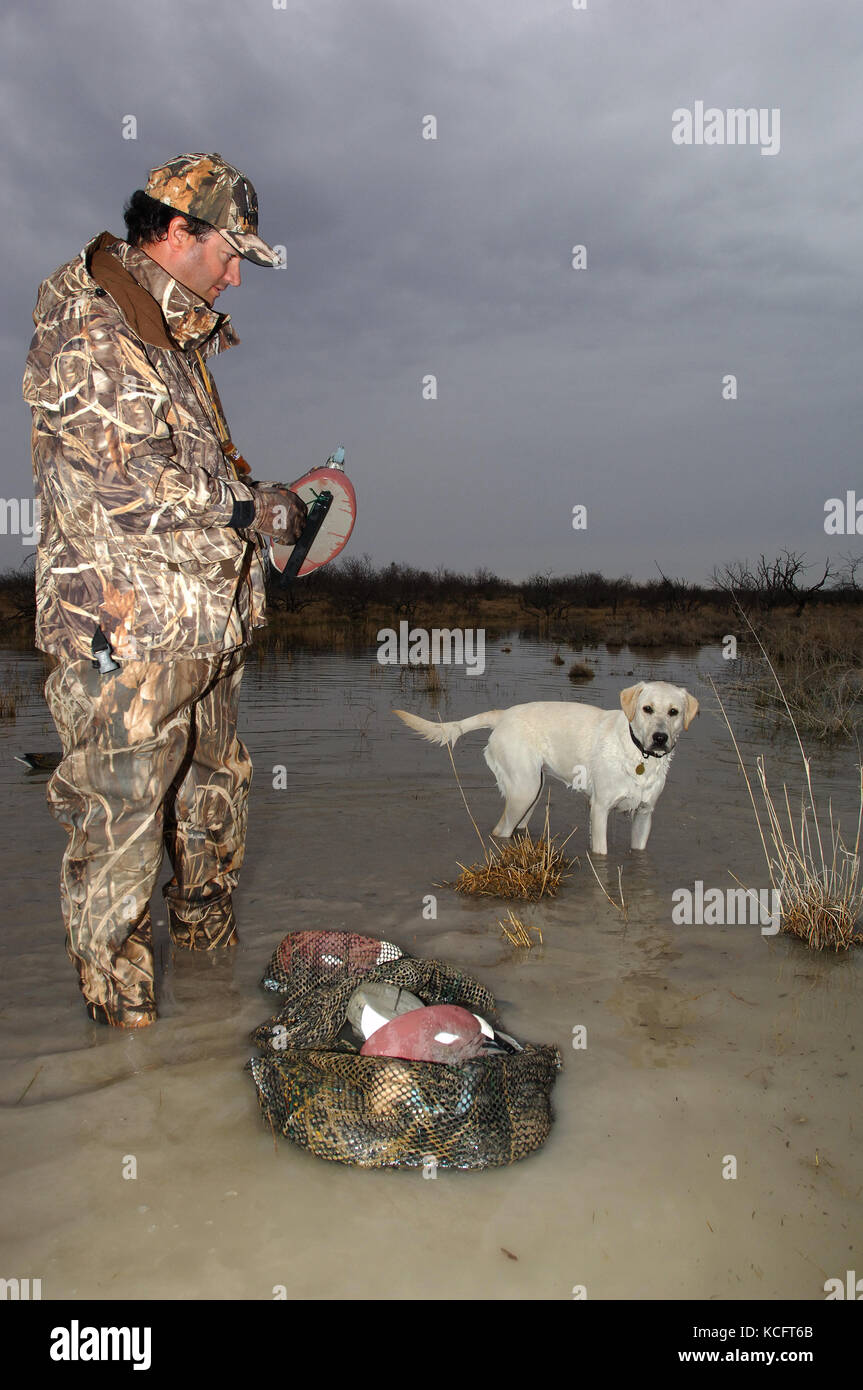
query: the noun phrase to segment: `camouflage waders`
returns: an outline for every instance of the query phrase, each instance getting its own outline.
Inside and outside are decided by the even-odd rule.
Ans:
[[[61,869],[61,898],[69,956],[76,965],[90,1018],[119,1026],[142,1027],[156,1019],[150,902],[166,847],[175,873],[165,888],[171,939],[175,945],[203,951],[236,943],[231,895],[243,860],[251,761],[235,730],[245,650],[239,648],[215,657],[154,662],[123,661],[119,671],[103,677],[87,659],[59,664],[46,681],[45,696],[63,744],[64,758],[48,783],[49,810],[70,834]]]

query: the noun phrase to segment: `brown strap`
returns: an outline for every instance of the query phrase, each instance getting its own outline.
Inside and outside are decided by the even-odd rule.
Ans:
[[[200,370],[202,382],[210,402],[224,455],[236,479],[240,479],[251,472],[250,466],[230,439],[224,414],[215,384],[206,366],[203,354],[196,348],[195,354]]]
[[[196,349],[194,354],[199,366],[202,383],[209,398],[215,419],[218,433],[223,446],[230,440],[224,416],[214,383],[205,364],[204,357],[200,350]]]
[[[203,354],[196,348],[195,353],[200,369],[202,381],[210,401],[220,438],[223,455],[236,480],[242,480],[243,475],[251,473],[251,468],[230,440],[224,415],[215,385],[205,364]],[[252,583],[250,572],[252,556],[256,555],[261,566],[262,572],[266,576],[265,544],[264,539],[252,532],[245,550],[235,592],[236,594],[244,582],[248,583],[251,599]],[[237,574],[232,565],[231,574]],[[193,381],[195,375],[193,370],[191,374]],[[223,569],[227,578],[227,571]]]

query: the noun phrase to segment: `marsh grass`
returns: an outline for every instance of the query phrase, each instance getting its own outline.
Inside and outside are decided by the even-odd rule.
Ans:
[[[793,728],[803,764],[806,791],[801,792],[799,817],[792,812],[788,788],[783,784],[783,797],[775,799],[769,788],[763,755],[755,759],[766,824],[765,829],[737,740],[713,680],[709,678],[731,737],[748,789],[772,886],[779,896],[781,930],[804,940],[810,949],[821,950],[830,947],[839,952],[863,941],[856,927],[863,911],[863,882],[860,871],[861,830],[863,826],[863,765],[860,765],[859,801],[856,830],[852,849],[845,844],[829,802],[826,818],[822,810],[820,817],[813,790],[810,767],[797,724],[771,660],[746,615],[741,613],[759,646],[779,692],[779,696]]]
[[[589,664],[581,662],[575,662],[571,664],[567,674],[569,679],[574,682],[579,682],[591,680],[595,678],[595,670]]]
[[[620,897],[619,903],[611,896],[601,881],[589,853],[586,860],[600,888],[610,905],[621,914],[623,920],[628,922],[628,909],[624,897],[622,881],[622,866],[617,865],[618,883],[618,889]]]
[[[12,680],[0,685],[0,720],[13,723],[17,717],[18,707],[28,699],[28,690],[18,677]]]
[[[530,933],[536,934],[541,945],[543,940],[540,928],[532,925],[527,925],[509,909],[508,914],[508,922],[499,920],[498,924],[507,940],[514,946],[520,949],[530,950],[535,945]]]
[[[536,902],[545,896],[552,897],[556,895],[564,878],[568,877],[573,861],[562,853],[575,828],[561,845],[557,845],[549,830],[549,804],[547,800],[543,833],[538,840],[533,840],[527,829],[504,845],[497,845],[493,839],[487,844],[471,812],[454,763],[451,747],[447,745],[453,771],[467,811],[481,844],[483,853],[482,861],[466,866],[457,860],[461,873],[455,881],[445,881],[435,887],[450,887],[469,896],[492,896]]]
[[[774,710],[779,721],[786,706],[792,710],[798,725],[820,740],[848,737],[853,738],[863,722],[863,680],[860,673],[843,662],[815,653],[804,662],[798,661],[784,667],[784,696],[764,684],[756,685],[756,701],[762,708]]]
[[[863,649],[863,628],[858,611],[833,612],[829,610],[810,615],[805,623],[778,616],[763,627],[763,642],[758,645],[766,659],[768,647],[771,660],[782,672],[781,688],[770,662],[767,669],[754,653],[750,656],[743,652],[742,675],[730,688],[753,693],[757,706],[781,723],[788,709],[799,727],[820,740],[855,738],[863,727],[863,667],[860,654]]]
[[[454,882],[437,886],[453,887],[456,891],[473,896],[491,896],[535,902],[543,898],[556,896],[563,879],[570,876],[568,871],[572,863],[562,852],[566,841],[558,847],[548,835],[548,818],[547,814],[544,833],[538,840],[533,840],[528,831],[522,832],[516,840],[503,846],[492,844],[485,846],[483,860],[468,866],[458,863],[462,871]]]

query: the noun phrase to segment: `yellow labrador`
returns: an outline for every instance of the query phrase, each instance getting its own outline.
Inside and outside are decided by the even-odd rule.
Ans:
[[[459,721],[436,723],[401,710],[393,710],[409,726],[434,743],[453,746],[461,735],[477,728],[493,728],[483,755],[505,800],[505,809],[492,834],[503,838],[527,826],[542,789],[545,772],[589,796],[591,849],[598,854],[607,854],[607,820],[612,809],[633,812],[631,849],[643,850],[647,845],[654,807],[664,787],[671,758],[680,733],[687,729],[699,710],[698,701],[684,689],[665,682],[643,682],[620,692],[621,710],[608,711],[575,702],[535,702],[487,712]]]

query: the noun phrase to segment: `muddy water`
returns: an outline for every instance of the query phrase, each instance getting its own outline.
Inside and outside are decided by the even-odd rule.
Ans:
[[[291,1297],[568,1299],[580,1284],[591,1298],[824,1298],[824,1280],[861,1267],[861,956],[813,956],[799,943],[752,926],[674,925],[671,893],[701,880],[707,887],[768,886],[748,796],[706,677],[724,674],[719,650],[688,654],[595,653],[597,678],[573,688],[547,645],[515,639],[489,647],[484,677],[444,670],[445,692],[435,703],[413,676],[377,664],[373,648],[353,656],[301,652],[248,667],[242,726],[255,762],[247,862],[237,900],[243,945],[230,959],[172,958],[160,924],[160,1022],[142,1033],[110,1032],[87,1022],[63,945],[55,891],[63,834],[46,813],[44,775],[26,773],[11,754],[57,746],[46,708],[27,681],[39,671],[34,659],[3,655],[26,684],[16,723],[0,725],[0,842],[4,898],[0,1000],[3,1214],[2,1276],[42,1279],[43,1298],[269,1298],[280,1284]],[[318,1160],[264,1130],[245,1063],[250,1029],[273,1011],[257,982],[274,944],[288,928],[343,928],[390,937],[409,952],[439,956],[469,969],[496,994],[509,1032],[561,1047],[565,1062],[554,1092],[556,1122],[545,1148],[511,1168],[478,1172],[362,1171]],[[702,712],[680,744],[644,856],[628,852],[628,823],[615,819],[601,880],[616,893],[620,865],[628,919],[608,903],[588,866],[585,802],[553,783],[550,823],[579,858],[559,899],[524,912],[543,932],[543,945],[521,954],[502,939],[493,900],[462,900],[440,884],[480,850],[445,751],[420,741],[388,713],[393,706],[449,718],[531,699],[581,698],[612,708],[620,689],[647,675],[684,684],[702,701]],[[764,732],[744,704],[730,706],[747,757],[764,750],[772,783],[800,788],[799,756],[791,740]],[[465,795],[484,834],[495,824],[501,804],[476,733],[454,750]],[[816,787],[852,827],[855,788],[853,755],[812,751]],[[423,919],[423,897],[437,894],[437,919]],[[273,789],[273,768],[286,767],[288,790]],[[573,1028],[586,1027],[587,1048],[573,1050]]]

